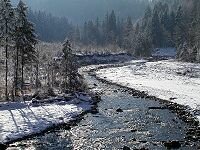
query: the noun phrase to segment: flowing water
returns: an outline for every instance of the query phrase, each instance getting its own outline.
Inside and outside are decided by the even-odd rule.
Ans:
[[[101,83],[93,77],[86,75],[86,79],[89,85],[94,91],[102,93],[102,101],[98,105],[99,114],[87,114],[84,118],[78,125],[73,127],[69,130],[62,129],[47,133],[44,135],[25,140],[11,144],[8,150],[14,150],[19,149],[30,150],[34,149],[39,150],[68,150],[75,149],[80,150],[119,149],[123,149],[124,145],[133,149],[144,149],[161,150],[166,149],[164,145],[164,141],[178,140],[182,145],[181,149],[194,150],[198,148],[194,144],[193,146],[185,144],[184,139],[186,132],[187,125],[176,117],[176,115],[172,113],[167,109],[149,109],[149,107],[164,107],[157,101],[149,100],[147,99],[135,98],[127,93],[121,91],[119,87]]]

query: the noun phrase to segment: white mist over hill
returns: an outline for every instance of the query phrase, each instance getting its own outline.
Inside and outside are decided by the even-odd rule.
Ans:
[[[82,23],[87,20],[91,19],[95,19],[97,16],[101,18],[102,17],[108,12],[110,12],[114,9],[118,17],[125,17],[130,16],[135,20],[136,20],[143,15],[144,10],[149,3],[149,1],[145,0],[24,0],[28,5],[31,9],[44,11],[48,13],[50,13],[56,16],[63,16],[67,17],[72,21],[76,23]],[[19,0],[10,0],[14,3],[12,4],[17,4]]]

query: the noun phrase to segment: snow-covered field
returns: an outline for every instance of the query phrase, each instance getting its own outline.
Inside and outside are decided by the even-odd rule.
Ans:
[[[22,138],[25,136],[31,135],[37,133],[39,133],[52,126],[70,122],[71,120],[75,119],[78,115],[87,110],[91,109],[91,105],[90,103],[91,99],[89,97],[80,95],[82,96],[73,99],[69,101],[68,102],[63,99],[55,101],[50,101],[46,100],[45,103],[36,103],[28,102],[24,103],[16,102],[4,103],[0,103],[0,143],[3,143]]]
[[[105,79],[109,81],[113,82],[141,91],[147,92],[150,96],[155,96],[162,99],[172,101],[184,105],[188,106],[189,110],[191,107],[191,112],[195,114],[200,121],[200,64],[189,63],[177,62],[173,60],[168,60],[166,61],[151,62],[141,63],[134,63],[130,65],[122,67],[101,69],[97,72],[97,76]]]

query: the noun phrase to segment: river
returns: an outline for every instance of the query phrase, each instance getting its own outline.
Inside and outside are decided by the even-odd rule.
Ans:
[[[53,132],[49,132],[42,135],[11,144],[8,148],[8,150],[24,149],[25,150],[69,150],[73,149],[82,150],[117,149],[125,149],[129,147],[132,149],[143,149],[162,150],[167,148],[163,145],[167,141],[178,141],[181,145],[181,150],[187,149],[197,149],[197,145],[194,143],[189,143],[185,141],[187,124],[182,121],[173,113],[166,109],[149,109],[152,108],[164,108],[164,106],[157,101],[146,99],[133,97],[128,92],[124,92],[120,87],[103,83],[100,82],[93,77],[85,73],[85,78],[89,86],[93,91],[101,93],[102,100],[98,105],[98,114],[90,114],[85,115],[83,120],[69,130],[64,129],[54,130]]]

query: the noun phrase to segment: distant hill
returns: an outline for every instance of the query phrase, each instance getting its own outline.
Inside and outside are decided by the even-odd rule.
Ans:
[[[40,10],[44,11],[48,13],[52,13],[53,15],[60,16],[64,16],[68,18],[73,22],[76,23],[82,23],[87,20],[91,19],[95,19],[97,16],[101,18],[102,17],[107,13],[105,12],[110,12],[111,10],[115,10],[116,14],[121,17],[125,17],[130,16],[135,20],[136,20],[142,16],[144,12],[144,10],[148,4],[150,2],[147,0],[24,0],[32,10]],[[10,0],[15,4],[20,0]]]

